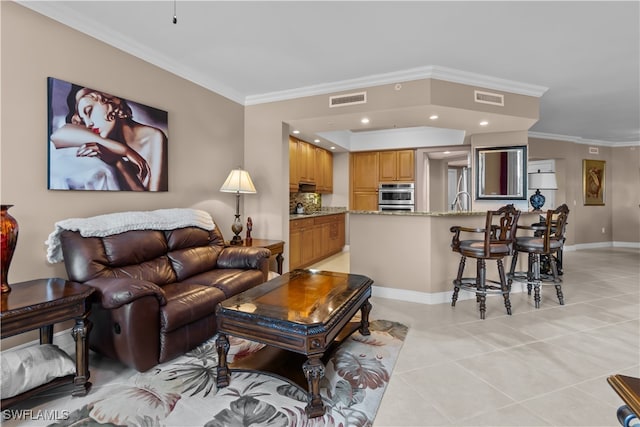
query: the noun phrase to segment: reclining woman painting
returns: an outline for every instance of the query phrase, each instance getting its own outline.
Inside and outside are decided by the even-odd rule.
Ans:
[[[49,78],[50,121],[49,146],[49,189],[128,191],[168,191],[167,162],[167,112],[131,102],[104,92]]]

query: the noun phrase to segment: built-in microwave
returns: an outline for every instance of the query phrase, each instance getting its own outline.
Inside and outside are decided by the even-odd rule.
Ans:
[[[393,183],[379,183],[378,195],[379,197],[378,204],[379,206],[392,205],[406,205],[415,206],[415,184],[412,182],[395,182]]]

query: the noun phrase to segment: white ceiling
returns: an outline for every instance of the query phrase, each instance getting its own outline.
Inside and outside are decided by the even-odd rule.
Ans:
[[[478,79],[499,89],[506,84],[542,90],[540,120],[530,128],[530,134],[604,145],[640,145],[640,2],[636,1],[517,1],[511,2],[463,1],[280,1],[53,1],[20,1],[21,4],[245,105],[268,101],[356,88],[432,76],[435,70]],[[172,24],[175,5],[178,23]]]

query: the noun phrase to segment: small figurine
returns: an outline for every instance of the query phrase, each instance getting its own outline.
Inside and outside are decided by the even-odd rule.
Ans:
[[[248,217],[247,219],[246,236],[245,240],[246,240],[247,245],[250,245],[252,241],[251,233],[252,229],[252,221],[251,217]]]

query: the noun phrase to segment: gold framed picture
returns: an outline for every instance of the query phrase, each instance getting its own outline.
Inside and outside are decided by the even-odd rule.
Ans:
[[[583,159],[583,193],[584,205],[605,205],[605,174],[606,162],[601,160],[595,160]]]

